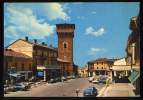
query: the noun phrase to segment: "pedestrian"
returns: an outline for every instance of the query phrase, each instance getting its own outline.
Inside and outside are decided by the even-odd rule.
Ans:
[[[78,98],[79,89],[76,89],[76,92]]]
[[[5,81],[7,87],[8,85],[9,87],[9,83],[8,80]]]

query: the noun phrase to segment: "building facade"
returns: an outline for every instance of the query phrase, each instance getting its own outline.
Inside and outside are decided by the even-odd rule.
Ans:
[[[8,77],[9,79],[11,73],[20,73],[18,74],[25,72],[25,80],[28,80],[31,76],[32,78],[32,71],[33,73],[32,69],[33,65],[32,67],[32,59],[31,57],[26,55],[22,53],[17,52],[10,49],[5,49],[4,52],[4,80],[8,80]],[[16,76],[15,77],[16,79]]]
[[[78,75],[81,77],[88,77],[88,67],[86,66],[84,67],[82,67],[78,69]]]
[[[57,64],[57,56],[58,56],[57,52],[57,48],[51,47],[53,46],[46,46],[48,45],[43,42],[41,44],[37,42],[36,38],[33,42],[32,42],[28,40],[28,37],[25,37],[25,39],[19,39],[14,42],[7,47],[7,48],[17,52],[19,52],[31,57],[32,59],[32,65],[33,75],[39,77],[40,79],[40,77],[44,79],[45,80],[50,80],[48,79],[53,78],[59,76],[60,69]]]
[[[131,70],[131,66],[130,65],[126,65],[126,61],[125,58],[120,58],[122,59],[115,60],[113,65],[112,68],[112,80],[114,80],[116,82],[122,82],[120,83],[126,82],[124,83],[129,82],[128,78],[130,74]]]
[[[113,64],[113,60],[112,59],[102,58],[98,58],[100,59],[89,61],[88,64],[89,76],[94,76],[98,75],[96,76],[101,75],[109,75],[110,71],[111,68]]]
[[[58,63],[61,69],[61,72],[62,76],[67,76],[75,74],[74,71],[75,67],[74,69],[73,54],[73,41],[74,35],[75,25],[73,24],[68,24],[64,23],[66,24],[56,24],[56,28],[58,39]]]
[[[137,17],[132,17],[130,23],[130,28],[132,32],[130,34],[128,38],[126,49],[126,59],[127,65],[130,65],[131,67],[131,75],[129,77],[130,82],[132,83],[135,89],[135,93],[138,94],[140,93],[140,33],[139,29],[140,31],[139,26],[139,16],[135,16]]]

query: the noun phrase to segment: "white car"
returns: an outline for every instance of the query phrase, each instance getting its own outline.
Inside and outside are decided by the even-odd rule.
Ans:
[[[89,82],[92,82],[94,79],[94,77],[89,77]]]
[[[96,79],[92,81],[92,83],[96,83],[95,84],[100,82],[98,81],[100,80]]]

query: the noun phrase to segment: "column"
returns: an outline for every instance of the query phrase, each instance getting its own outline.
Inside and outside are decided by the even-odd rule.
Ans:
[[[89,75],[90,78],[90,72],[88,73]]]
[[[126,76],[128,76],[128,72],[126,70]]]
[[[46,70],[43,70],[44,74],[44,81],[46,81]]]
[[[114,75],[116,78],[117,74],[116,76],[116,71],[114,71]]]

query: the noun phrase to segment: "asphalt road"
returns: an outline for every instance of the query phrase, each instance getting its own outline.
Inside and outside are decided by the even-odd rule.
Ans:
[[[79,95],[79,97],[82,97],[83,95],[83,90],[87,87],[91,86],[95,86],[99,92],[101,89],[101,88],[105,86],[104,84],[99,84],[99,85],[97,84],[89,83],[88,78],[78,78],[76,79],[72,79],[64,82],[50,83],[43,84],[36,87],[31,88],[29,91],[21,91],[13,92],[3,95],[6,97],[76,97],[77,95],[75,91],[77,89],[79,89],[80,90]]]

